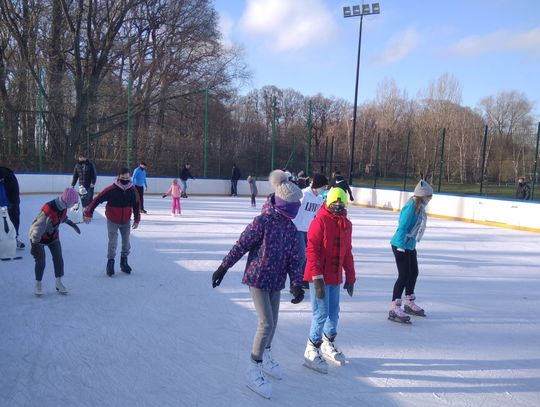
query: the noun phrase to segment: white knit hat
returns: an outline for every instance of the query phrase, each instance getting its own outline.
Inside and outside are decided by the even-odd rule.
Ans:
[[[269,181],[271,185],[275,192],[276,197],[278,197],[288,202],[295,202],[300,201],[303,195],[301,189],[295,184],[288,180],[288,176],[284,171],[280,170],[275,170],[270,173],[269,177]]]
[[[414,192],[414,196],[420,197],[424,197],[433,195],[433,188],[424,180],[420,180],[416,187],[415,188]]]

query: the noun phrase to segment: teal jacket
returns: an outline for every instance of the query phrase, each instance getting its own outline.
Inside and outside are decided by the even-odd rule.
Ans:
[[[413,199],[411,198],[402,209],[400,213],[398,227],[391,241],[391,245],[395,246],[395,247],[407,250],[414,250],[416,247],[416,238],[409,238],[406,236],[413,228],[418,220],[418,216],[416,213],[416,205]]]

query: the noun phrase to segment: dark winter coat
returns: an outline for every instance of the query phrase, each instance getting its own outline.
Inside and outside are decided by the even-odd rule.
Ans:
[[[89,188],[92,183],[93,186],[96,182],[97,176],[95,165],[88,160],[83,161],[85,162],[79,163],[79,162],[75,165],[73,173],[73,177],[71,185],[73,187],[79,180],[79,184],[83,185],[85,188]]]
[[[343,282],[343,270],[345,271],[346,281],[354,284],[356,280],[355,273],[354,262],[352,252],[352,224],[346,216],[346,210],[338,215],[329,211],[324,203],[317,213],[310,225],[307,236],[307,243],[306,254],[307,260],[304,275],[304,280],[312,282],[314,276],[323,275],[325,284],[338,285]]]
[[[332,181],[330,185],[330,187],[338,187],[344,190],[348,194],[351,201],[354,201],[354,198],[352,192],[348,183],[342,175],[337,175]]]
[[[229,269],[244,256],[244,254],[249,252],[242,283],[266,291],[275,291],[284,289],[287,273],[293,286],[302,285],[302,274],[298,255],[299,251],[296,236],[296,228],[291,220],[282,215],[270,204],[264,206],[261,214],[256,217],[245,229],[236,243],[223,260],[222,267]]]
[[[186,181],[188,180],[188,178],[194,179],[194,178],[191,174],[188,168],[184,166],[184,167],[181,172],[180,177],[181,180]]]
[[[523,184],[518,184],[518,186],[516,192],[516,199],[525,200],[530,200],[531,190],[530,186],[526,183],[521,183]]]
[[[20,202],[20,196],[19,185],[16,177],[13,171],[6,167],[0,167],[0,180],[2,180],[7,199],[9,202],[9,206],[18,206]]]
[[[107,219],[116,224],[124,224],[129,222],[133,211],[134,219],[134,223],[140,223],[140,207],[139,194],[136,188],[130,183],[126,185],[121,184],[117,179],[113,184],[104,189],[99,195],[97,195],[84,211],[84,217],[91,217],[96,207],[103,202],[107,202],[105,213]]]
[[[231,180],[238,181],[241,177],[241,173],[237,166],[233,166],[232,172],[231,175]]]

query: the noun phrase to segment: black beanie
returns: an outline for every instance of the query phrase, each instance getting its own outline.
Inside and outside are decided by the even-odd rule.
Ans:
[[[314,174],[313,179],[311,186],[311,188],[315,189],[320,188],[328,184],[328,179],[322,174],[316,173],[318,174]]]

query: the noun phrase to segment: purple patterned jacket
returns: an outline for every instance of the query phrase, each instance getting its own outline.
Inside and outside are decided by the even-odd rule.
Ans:
[[[284,289],[287,273],[293,286],[302,284],[303,277],[298,254],[299,250],[296,238],[296,228],[291,220],[280,214],[270,205],[265,205],[261,213],[247,226],[234,246],[222,261],[222,266],[228,270],[248,252],[249,253],[242,283],[266,291],[275,291]]]

